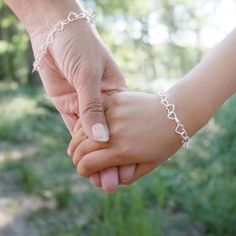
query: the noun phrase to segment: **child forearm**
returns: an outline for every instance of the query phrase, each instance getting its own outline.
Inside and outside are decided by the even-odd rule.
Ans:
[[[228,37],[215,48],[212,53],[193,70],[168,91],[170,99],[176,103],[176,109],[179,110],[179,115],[191,135],[192,135],[198,130],[211,118],[214,113],[236,90],[236,29]]]

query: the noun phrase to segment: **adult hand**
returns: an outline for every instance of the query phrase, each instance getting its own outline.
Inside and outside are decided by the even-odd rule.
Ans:
[[[111,56],[96,32],[92,30],[85,22],[77,22],[67,26],[62,34],[57,36],[49,52],[42,61],[40,73],[44,86],[49,96],[62,117],[71,133],[73,133],[75,124],[80,116],[84,128],[87,135],[95,141],[106,142],[109,140],[109,135],[105,116],[104,115],[101,96],[101,92],[105,95],[126,90],[127,88],[122,75]],[[117,167],[113,167],[106,170],[101,173],[102,182],[97,172],[91,179],[95,186],[99,187],[102,185],[106,191],[114,191],[119,180]],[[134,170],[134,166],[121,168],[120,173],[121,180],[133,175]],[[42,40],[41,35],[32,35],[31,40],[35,53],[37,53],[37,48],[41,46]]]
[[[64,31],[56,37],[49,51],[44,58],[41,64],[40,74],[45,88],[49,96],[62,117],[71,133],[73,133],[75,124],[80,117],[86,134],[95,141],[106,142],[110,139],[102,104],[101,91],[104,96],[113,93],[123,91],[127,89],[123,76],[101,39],[95,30],[90,27],[86,22],[81,21],[72,23],[66,26]],[[102,185],[108,191],[114,191],[119,181],[117,167],[111,168],[101,173],[102,183],[97,172],[93,177],[91,181],[98,187]],[[35,54],[42,43],[42,34],[31,35],[31,40]],[[120,170],[121,179],[127,179],[127,175],[131,176],[134,170],[134,165]]]
[[[75,123],[80,116],[88,136],[94,140],[104,142],[109,139],[108,129],[101,104],[101,91],[105,94],[126,90],[126,85],[120,72],[96,31],[92,31],[85,21],[81,20],[66,25],[65,29],[57,34],[47,54],[43,59],[41,65],[40,74],[46,90],[49,96],[62,116],[70,132],[73,133]],[[30,36],[34,52],[37,56],[39,49],[42,45],[50,30],[57,22],[65,19],[71,11],[79,13],[83,11],[83,7],[74,0],[42,0],[38,1],[32,0],[23,0],[19,1],[11,0],[4,0],[7,4],[14,12],[24,25]],[[102,179],[103,187],[113,191],[118,181],[118,176],[117,169],[115,168],[103,172]],[[98,173],[93,179],[98,187],[101,184]],[[126,174],[126,170],[132,172],[134,168],[129,169],[129,167],[120,172],[120,177]]]

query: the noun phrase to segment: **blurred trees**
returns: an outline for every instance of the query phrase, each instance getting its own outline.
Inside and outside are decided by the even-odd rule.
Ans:
[[[97,197],[90,191],[84,195],[87,188],[81,188],[82,183],[71,175],[74,171],[67,158],[62,158],[70,137],[58,115],[52,111],[42,92],[30,86],[18,86],[14,83],[1,83],[3,81],[23,83],[35,83],[38,73],[31,74],[33,56],[28,37],[23,27],[7,7],[0,0],[0,130],[1,148],[0,159],[7,157],[4,162],[0,160],[0,177],[7,190],[1,191],[2,197],[7,198],[24,194],[31,197],[36,195],[50,207],[44,207],[37,210],[26,207],[33,211],[26,220],[32,219],[37,230],[45,235],[79,235],[80,230],[83,235],[113,235],[122,234],[124,229],[126,235],[151,235],[147,232],[159,232],[161,226],[168,221],[165,227],[169,230],[159,235],[177,235],[175,229],[196,229],[193,223],[197,220],[198,225],[205,231],[197,235],[236,235],[236,193],[235,172],[236,141],[235,136],[236,128],[235,101],[226,103],[221,112],[217,114],[205,131],[195,138],[195,142],[191,149],[185,152],[179,152],[176,157],[137,185],[109,197]],[[211,41],[213,36],[205,33],[210,16],[216,15],[214,11],[223,0],[144,0],[84,0],[87,10],[96,12],[98,29],[125,75],[131,87],[139,89],[150,89],[152,85],[151,81],[160,78],[179,78],[196,64],[208,49],[202,40],[204,33]],[[12,198],[13,214],[18,215],[17,211],[24,212],[23,208],[15,208],[15,198]],[[24,159],[14,157],[15,150],[19,151]],[[12,224],[15,228],[18,224],[19,217]],[[35,153],[27,153],[28,148],[35,150]],[[179,235],[194,235],[187,231]],[[189,220],[182,217],[186,212]],[[58,206],[51,207],[54,200]]]
[[[200,40],[201,36],[201,31],[206,24],[210,15],[214,13],[214,9],[220,1],[218,0],[203,1],[171,0],[151,0],[147,1],[137,0],[130,2],[122,0],[108,2],[107,0],[97,0],[95,9],[98,16],[100,31],[108,44],[113,50],[121,68],[125,70],[127,78],[132,80],[133,83],[144,80],[148,81],[160,78],[179,78],[197,64],[206,50],[205,46],[201,44]],[[90,1],[86,2],[94,6]]]
[[[111,1],[105,0],[85,0],[84,2],[89,11],[95,11],[97,16],[97,22],[98,28],[109,47],[112,51],[119,65],[124,72],[126,77],[131,85],[140,82],[148,81],[160,78],[178,78],[191,69],[200,59],[206,50],[200,41],[201,35],[201,31],[207,21],[208,15],[213,13],[214,9],[221,0],[198,1],[176,0],[151,0],[147,1],[139,0],[128,1],[122,0]],[[27,83],[34,82],[36,74],[32,76],[31,71],[33,59],[28,37],[23,27],[18,21],[5,4],[0,0],[0,80],[10,80]]]
[[[28,40],[28,38],[21,24],[19,24],[15,17],[8,8],[8,7],[4,5],[2,0],[0,0],[0,69],[0,80],[9,80],[20,81],[25,78],[25,76],[27,73],[27,60],[26,55]]]

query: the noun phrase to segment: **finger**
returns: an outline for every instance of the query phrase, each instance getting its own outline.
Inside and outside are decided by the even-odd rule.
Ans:
[[[90,177],[90,181],[94,187],[98,188],[102,188],[102,184],[101,180],[100,173],[96,173],[91,176]]]
[[[73,162],[76,167],[83,157],[89,153],[90,153],[103,149],[108,148],[108,143],[104,143],[96,142],[90,139],[86,139],[78,145],[73,155]],[[92,172],[91,174],[93,174]]]
[[[90,152],[83,156],[78,160],[77,168],[77,172],[83,177],[87,177],[99,171],[114,167],[115,166],[119,166],[120,161],[115,151],[114,151],[110,148],[105,148],[91,152]],[[123,163],[123,165],[130,164],[132,163]],[[126,160],[126,162],[131,162],[131,160]],[[127,158],[123,158],[124,161]]]
[[[74,134],[74,136],[70,142],[68,148],[67,152],[69,156],[73,156],[76,149],[86,138],[87,140],[87,136],[84,131],[82,127],[80,130],[79,128],[79,131]]]
[[[119,179],[118,168],[116,167],[112,167],[114,168],[109,168],[100,172],[102,185],[103,190],[107,192],[115,192],[119,183]]]
[[[92,183],[95,187],[101,187],[107,192],[114,192],[116,189],[118,185],[119,181],[118,169],[115,167],[114,168],[110,168],[101,172],[100,174],[97,173],[91,176],[90,179]],[[79,142],[80,142],[79,138],[75,136],[73,140],[71,142],[69,149],[69,151],[74,153],[74,150],[79,146]],[[89,147],[95,144],[92,144],[90,140],[86,141],[91,144],[86,144],[85,143],[86,147],[82,147],[84,150],[80,150],[80,153],[84,153],[85,155],[89,150],[92,151],[94,150]],[[83,128],[80,128],[80,131],[75,135],[80,135],[81,131],[82,133]],[[100,142],[99,145],[101,146]],[[78,148],[82,149],[81,148],[81,147]],[[77,124],[78,125],[79,121]],[[82,157],[77,157],[80,158]]]
[[[119,177],[120,183],[124,183],[129,182],[131,181],[135,172],[136,166],[137,165],[128,165],[126,166],[120,166],[119,169]]]
[[[79,144],[87,138],[87,136],[84,131],[82,127],[82,123],[81,122],[79,118],[74,128],[74,132],[78,131],[80,131],[76,133],[69,146],[68,151],[69,155],[73,155],[75,150],[79,145]],[[93,186],[97,188],[101,188],[102,186],[101,178],[99,173],[96,173],[91,176],[90,177],[90,181]]]
[[[93,73],[91,74],[89,70],[85,72],[87,73],[82,73],[81,77],[85,77],[73,81],[75,81],[74,85],[78,94],[79,102],[80,115],[82,124],[89,138],[93,139],[94,141],[105,142],[109,141],[109,132],[103,108],[101,96],[101,78],[97,77],[100,76]]]
[[[99,186],[101,185],[105,191],[110,192],[114,192],[119,184],[119,180],[118,169],[115,167],[111,168],[109,168],[100,172],[100,174],[101,180],[98,180],[98,176],[96,172],[92,177],[92,181],[95,186]],[[87,139],[79,145],[76,150],[73,156],[73,163],[76,165],[81,160],[83,156],[90,152],[92,152],[109,147],[107,143],[101,143],[95,142],[89,139]]]
[[[161,165],[162,162],[153,162],[149,163],[145,163],[139,164],[137,166],[134,174],[129,182],[122,182],[121,185],[130,185],[141,178],[153,171],[154,169]]]

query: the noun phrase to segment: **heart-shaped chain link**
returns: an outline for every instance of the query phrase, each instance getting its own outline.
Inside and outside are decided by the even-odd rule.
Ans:
[[[62,31],[64,27],[63,23],[59,22],[58,23],[54,25],[54,30],[57,31]]]
[[[182,140],[181,142],[183,147],[185,148],[189,148],[190,144],[190,138],[188,135],[186,130],[183,125],[178,118],[175,112],[175,105],[168,102],[167,96],[164,92],[160,92],[162,93],[159,93],[159,96],[161,104],[165,106],[165,108],[167,111],[167,116],[170,120],[174,120],[176,124],[175,132],[179,135],[181,136]]]
[[[53,43],[56,32],[60,32],[64,30],[65,25],[67,25],[67,24],[80,19],[84,19],[84,20],[92,25],[96,24],[95,23],[95,16],[92,16],[88,15],[88,13],[84,11],[79,14],[78,14],[74,12],[70,12],[67,17],[67,18],[63,20],[58,22],[53,26],[51,31],[48,34],[44,43],[39,49],[39,53],[35,56],[35,60],[33,64],[33,68],[32,72],[38,71],[40,68],[40,63],[45,55],[46,55],[49,45]]]
[[[167,115],[169,119],[174,120],[176,121],[177,117],[175,113],[173,111],[172,113],[168,113],[168,115]]]
[[[175,129],[175,131],[176,133],[182,135],[180,136],[184,135],[185,131],[184,126],[180,123],[178,123]]]
[[[176,106],[172,104],[168,104],[168,101],[166,107],[166,108],[169,114],[170,113],[174,113],[175,107]]]
[[[85,19],[86,15],[84,14],[77,15],[79,14],[72,12],[70,12],[68,16],[68,20],[71,22],[75,21],[79,19],[79,17],[82,17],[82,15]]]

